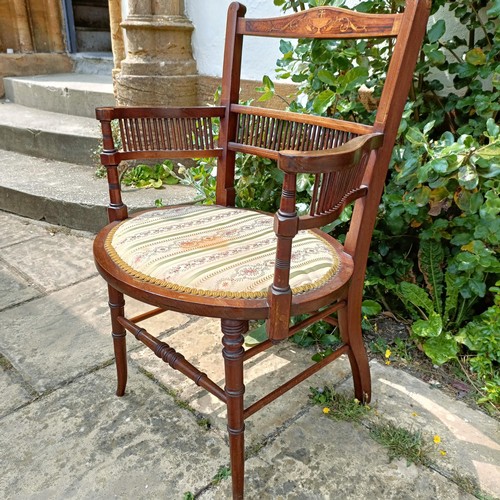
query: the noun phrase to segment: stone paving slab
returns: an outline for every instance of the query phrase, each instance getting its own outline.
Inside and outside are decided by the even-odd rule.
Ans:
[[[34,282],[42,286],[46,292],[59,289],[95,275],[96,271],[92,254],[92,239],[54,232],[48,233],[2,249],[2,259],[25,274]]]
[[[2,261],[0,256],[0,310],[4,309],[8,307],[28,300],[41,295],[43,292],[32,283],[26,275],[20,273],[15,269],[11,268],[8,264]]]
[[[249,443],[257,444],[267,435],[273,432],[309,404],[309,387],[338,384],[351,374],[347,357],[343,356],[260,411],[246,421],[246,432]],[[312,364],[311,351],[298,348],[287,342],[254,357],[245,364],[246,406],[248,406]],[[224,368],[222,354],[220,320],[204,318],[194,321],[162,339],[180,352],[193,364],[220,385],[224,386]],[[226,418],[226,406],[215,397],[198,387],[179,372],[173,370],[158,359],[148,348],[141,348],[131,353],[131,357],[136,363],[166,386],[177,392],[179,397],[189,403],[191,407],[209,417],[212,423],[225,432],[227,423]]]
[[[17,243],[31,239],[38,236],[46,236],[48,232],[48,229],[39,225],[33,224],[29,219],[25,219],[8,214],[0,213],[0,225],[2,229],[0,232],[0,249],[4,247],[13,245]]]
[[[0,392],[1,396],[0,401],[0,418],[27,403],[35,397],[34,392],[29,389],[23,382],[19,374],[5,358],[0,355]]]
[[[373,441],[365,427],[348,422],[337,422],[325,417],[320,408],[315,407],[294,422],[268,446],[261,450],[258,456],[246,461],[246,499],[299,500],[340,499],[346,500],[371,499],[416,499],[463,500],[475,498],[462,492],[453,484],[437,473],[425,468],[413,465],[407,466],[406,461],[401,460],[390,462],[384,448]],[[229,481],[224,481],[216,488],[210,490],[200,496],[200,500],[219,500],[230,498],[231,485]]]
[[[13,500],[40,499],[164,499],[181,500],[184,492],[199,489],[208,484],[221,465],[227,462],[228,451],[226,445],[217,434],[201,429],[190,412],[177,406],[169,395],[143,375],[131,370],[133,385],[125,398],[114,397],[114,369],[110,367],[84,377],[3,418],[0,427],[0,497]]]
[[[92,369],[112,361],[113,355],[106,284],[98,275],[90,279],[65,288],[20,306],[9,309],[2,313],[2,321],[9,325],[9,329],[0,332],[0,350],[20,372],[26,381],[39,393],[53,389]],[[179,326],[189,318],[177,313],[169,312],[143,322],[144,327],[160,331]],[[131,315],[144,311],[143,305],[130,299],[126,301]],[[130,339],[128,349],[137,348],[137,343]]]
[[[9,325],[8,331],[3,331],[0,335],[0,350],[3,354],[22,375],[25,380],[40,394],[70,381],[83,373],[112,359],[112,345],[109,336],[109,323],[106,302],[106,291],[99,278],[95,277],[88,281],[54,292],[47,296],[7,310],[2,313],[2,322]]]
[[[472,409],[465,404],[450,397],[426,383],[400,370],[372,362],[371,367],[375,407],[384,419],[394,422],[398,426],[421,431],[430,443],[435,435],[442,441],[434,447],[446,454],[436,453],[435,467],[450,477],[478,485],[483,492],[500,499],[500,423],[481,412]]]

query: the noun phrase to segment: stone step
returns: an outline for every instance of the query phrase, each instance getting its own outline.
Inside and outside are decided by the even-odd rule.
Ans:
[[[70,56],[74,63],[74,69],[75,73],[86,74],[96,74],[107,75],[111,77],[114,66],[112,53],[108,51],[109,52],[81,52],[70,54]]]
[[[51,159],[86,165],[91,165],[95,163],[92,152],[98,149],[101,135],[98,120],[89,118],[74,116],[31,108],[0,100],[0,149]]]
[[[108,190],[106,181],[96,177],[94,167],[33,157],[10,151],[0,150],[0,209],[15,214],[75,229],[96,232],[107,223]],[[157,190],[124,188],[123,197],[131,212],[155,206],[155,200],[161,199],[165,205],[191,203],[195,201],[196,189],[187,186],[176,185]]]
[[[24,106],[53,112],[86,117],[95,119],[95,108],[99,106],[115,106],[111,75],[64,73],[59,74],[4,78],[6,97],[11,102]]]

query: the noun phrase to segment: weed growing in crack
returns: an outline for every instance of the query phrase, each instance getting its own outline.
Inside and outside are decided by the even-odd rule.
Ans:
[[[421,431],[415,431],[399,427],[390,422],[382,422],[384,423],[374,424],[370,429],[370,435],[373,439],[387,448],[390,460],[402,458],[406,459],[408,466],[412,463],[425,465],[429,465],[431,462],[429,455],[430,450],[428,445],[426,445]]]
[[[215,486],[216,485],[218,485],[221,481],[226,479],[230,477],[231,476],[231,472],[230,467],[226,466],[220,466],[217,472],[213,478],[212,479],[211,484]]]
[[[323,412],[329,417],[335,420],[339,420],[356,422],[360,422],[367,414],[371,409],[369,405],[364,405],[358,400],[341,393],[338,393],[326,386],[323,388],[311,388],[311,399],[313,403],[323,407]]]

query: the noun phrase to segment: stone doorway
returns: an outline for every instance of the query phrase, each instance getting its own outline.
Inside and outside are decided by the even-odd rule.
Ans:
[[[69,50],[73,53],[88,52],[111,52],[110,18],[109,13],[108,0],[65,0],[65,5],[68,33]]]

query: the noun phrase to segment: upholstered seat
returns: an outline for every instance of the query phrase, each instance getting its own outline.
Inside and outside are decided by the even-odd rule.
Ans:
[[[128,274],[143,281],[169,289],[194,295],[233,298],[266,298],[274,276],[277,239],[273,229],[273,216],[253,211],[217,206],[182,206],[168,209],[149,211],[124,221],[113,227],[106,238],[105,249],[114,262]],[[294,240],[291,264],[290,285],[294,294],[316,289],[333,277],[339,271],[340,259],[336,250],[318,233],[311,230],[305,230],[298,233]]]

